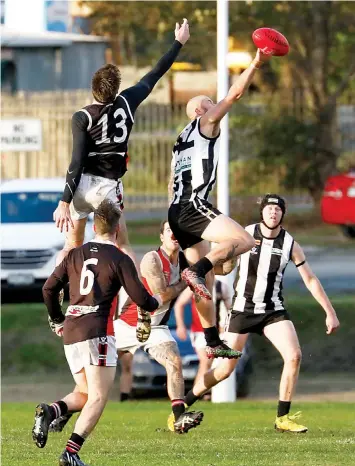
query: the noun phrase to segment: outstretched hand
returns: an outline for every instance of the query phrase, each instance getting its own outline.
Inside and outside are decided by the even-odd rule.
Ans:
[[[260,49],[257,49],[256,55],[254,60],[258,62],[264,63],[269,61],[272,57],[273,56],[272,53],[268,54],[263,53]]]
[[[188,20],[184,17],[182,25],[180,26],[178,22],[176,23],[175,30],[175,39],[181,43],[183,45],[186,43],[190,36]]]
[[[69,208],[69,204],[66,203],[62,201],[60,201],[56,210],[54,211],[53,218],[56,224],[56,227],[60,229],[61,233],[62,232],[64,227],[64,231],[68,232],[69,228],[69,226],[73,228],[74,228],[73,222],[71,217]]]

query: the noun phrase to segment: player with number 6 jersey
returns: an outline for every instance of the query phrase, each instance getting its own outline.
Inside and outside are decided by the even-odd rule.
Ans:
[[[123,287],[132,300],[145,311],[154,312],[163,302],[157,294],[155,298],[149,294],[139,279],[134,263],[129,257],[117,248],[116,239],[121,213],[110,200],[104,200],[94,214],[95,238],[81,247],[72,250],[56,268],[43,287],[43,297],[48,310],[51,327],[58,336],[63,336],[65,354],[76,385],[75,390],[60,400],[51,404],[41,403],[36,408],[35,419],[32,435],[34,441],[39,448],[43,448],[46,444],[50,425],[54,420],[73,412],[81,411],[66,447],[59,460],[59,465],[64,466],[70,465],[85,466],[77,454],[87,437],[94,428],[100,417],[107,401],[109,392],[114,380],[117,361],[116,346],[113,325],[113,318],[116,308],[118,291]],[[70,304],[64,316],[59,301],[59,293],[69,281],[70,287]]]
[[[72,118],[73,147],[72,158],[66,177],[66,182],[62,199],[54,213],[54,219],[58,228],[67,234],[64,249],[58,254],[57,265],[61,262],[70,249],[83,244],[86,221],[89,214],[105,199],[109,199],[123,210],[123,188],[121,180],[127,170],[129,137],[134,123],[135,113],[138,107],[149,95],[158,81],[171,67],[178,55],[181,48],[189,38],[189,25],[185,18],[181,26],[176,22],[175,40],[171,48],[158,62],[156,66],[135,85],[118,93],[121,81],[121,75],[117,66],[110,64],[104,66],[95,73],[92,80],[93,103],[76,112]],[[125,221],[122,215],[117,241],[121,249],[133,259],[134,255],[129,245]]]

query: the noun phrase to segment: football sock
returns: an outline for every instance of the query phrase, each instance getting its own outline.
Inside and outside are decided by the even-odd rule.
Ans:
[[[291,402],[287,401],[283,401],[279,400],[278,404],[278,408],[277,417],[280,417],[285,415],[289,413],[291,404]]]
[[[204,328],[204,335],[206,340],[207,346],[213,347],[218,346],[221,342],[218,331],[216,326],[212,327],[206,328]]]
[[[68,408],[67,404],[63,401],[60,400],[51,404],[49,407],[50,415],[51,413],[52,420],[56,419],[59,417],[68,413]]]
[[[201,259],[196,263],[190,267],[190,270],[196,272],[198,276],[203,277],[211,270],[213,269],[213,266],[209,259],[205,257]]]
[[[191,390],[186,394],[185,398],[185,402],[188,406],[189,407],[193,405],[200,397],[195,395],[193,392],[193,390]]]
[[[85,440],[84,438],[79,435],[75,433],[72,433],[72,434],[66,445],[66,450],[67,450],[72,453],[78,453],[80,450]]]
[[[130,396],[130,394],[128,393],[121,392],[120,395],[120,401],[123,402],[128,400]]]
[[[172,409],[175,419],[176,422],[178,418],[179,418],[179,416],[185,412],[185,408],[184,401],[183,399],[173,399],[171,405],[172,403]]]

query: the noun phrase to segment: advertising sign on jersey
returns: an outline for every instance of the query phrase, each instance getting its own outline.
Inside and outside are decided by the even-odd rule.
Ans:
[[[42,124],[40,119],[3,119],[1,123],[0,135],[1,139],[2,152],[11,151],[38,151],[42,150]]]

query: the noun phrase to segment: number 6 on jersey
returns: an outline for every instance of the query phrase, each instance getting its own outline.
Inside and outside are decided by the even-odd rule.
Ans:
[[[81,272],[80,283],[80,294],[83,295],[87,295],[91,292],[94,282],[94,274],[91,270],[87,269],[87,265],[97,265],[99,259],[95,258],[91,258],[86,260],[85,259],[84,264]],[[86,284],[85,286],[85,282],[86,280]]]

